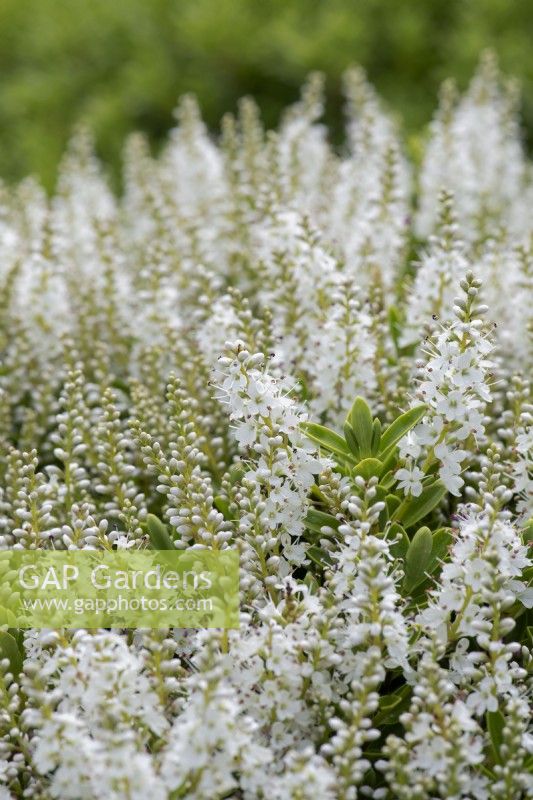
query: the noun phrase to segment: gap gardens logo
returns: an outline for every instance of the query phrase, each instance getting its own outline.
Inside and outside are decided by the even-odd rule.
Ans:
[[[165,627],[198,628],[238,628],[239,572],[239,559],[237,551],[192,550],[168,552],[147,551],[8,551],[0,553],[0,623],[19,628],[44,628],[67,627],[74,628],[118,627],[155,628]]]

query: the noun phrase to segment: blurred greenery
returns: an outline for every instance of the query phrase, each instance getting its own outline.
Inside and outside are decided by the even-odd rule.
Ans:
[[[401,114],[408,132],[417,131],[431,118],[440,81],[451,74],[463,88],[473,72],[481,50],[490,45],[497,51],[504,71],[515,74],[523,81],[525,127],[529,136],[533,130],[533,0],[243,0],[0,0],[0,174],[11,180],[35,172],[51,187],[57,164],[74,123],[86,120],[95,132],[101,156],[118,170],[123,137],[132,129],[144,129],[156,146],[172,124],[172,112],[178,96],[185,91],[197,92],[208,125],[216,127],[224,111],[233,110],[240,95],[255,95],[269,124],[275,124],[284,105],[295,100],[305,75],[316,68],[324,71],[328,79],[328,119],[338,131],[342,102],[339,77],[350,63],[361,63],[385,99]]]

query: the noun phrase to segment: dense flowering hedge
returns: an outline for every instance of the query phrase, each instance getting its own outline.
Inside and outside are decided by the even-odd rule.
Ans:
[[[1,631],[0,798],[275,800],[431,799],[514,800],[533,796],[533,737],[531,731],[532,646],[533,410],[529,378],[533,364],[533,179],[520,140],[515,91],[487,58],[462,98],[445,85],[419,170],[407,163],[393,122],[358,69],[346,74],[347,136],[341,154],[332,151],[321,123],[321,78],[314,74],[276,132],[264,132],[254,102],[243,100],[237,118],[227,115],[217,144],[208,136],[193,99],[183,98],[167,148],[154,160],[140,135],[125,145],[123,197],[111,194],[84,131],[74,137],[51,200],[31,179],[1,193],[0,546],[4,548],[235,548],[241,556],[241,630],[194,630]]]

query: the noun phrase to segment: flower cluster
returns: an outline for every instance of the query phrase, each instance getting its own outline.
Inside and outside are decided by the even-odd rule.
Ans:
[[[476,304],[480,284],[469,271],[460,283],[466,297],[456,299],[454,304],[455,320],[445,325],[440,332],[426,341],[427,361],[421,365],[416,397],[427,404],[427,414],[419,425],[405,437],[400,446],[408,466],[400,470],[406,491],[418,496],[422,489],[421,479],[425,472],[412,464],[420,455],[424,447],[430,449],[426,459],[426,467],[436,458],[439,463],[439,476],[450,493],[458,497],[464,482],[460,476],[462,464],[469,452],[461,446],[470,439],[477,443],[484,434],[484,413],[486,404],[491,401],[490,382],[492,363],[489,359],[493,346],[480,318],[487,310],[486,306]]]
[[[289,564],[295,565],[304,563],[306,546],[300,542],[309,501],[307,497],[316,475],[324,468],[326,462],[314,453],[301,428],[301,423],[307,419],[290,396],[290,384],[286,377],[278,380],[268,372],[263,353],[250,354],[242,341],[226,344],[226,354],[219,359],[218,382],[218,399],[228,406],[230,421],[236,421],[234,435],[244,454],[249,453],[249,468],[246,472],[247,490],[257,489],[261,502],[259,521],[261,529],[282,545],[283,559],[278,561],[277,566],[280,575],[287,576]]]
[[[240,558],[240,629],[230,630],[17,630],[8,616],[0,631],[0,800],[267,800],[525,800],[533,795],[531,705],[533,682],[533,400],[529,378],[533,367],[532,171],[520,139],[516,91],[487,56],[463,97],[445,84],[419,169],[409,164],[395,122],[358,68],[345,75],[347,109],[346,148],[331,148],[323,123],[323,78],[313,73],[276,131],[264,131],[258,107],[248,98],[223,119],[220,137],[209,134],[193,97],[181,100],[167,145],[156,158],[138,133],[125,145],[123,194],[114,196],[86,131],[77,130],[63,162],[53,198],[29,179],[0,193],[0,550],[121,550],[121,558],[141,549],[233,549]]]

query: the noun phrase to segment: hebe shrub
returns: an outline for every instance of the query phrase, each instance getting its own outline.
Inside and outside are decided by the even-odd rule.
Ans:
[[[0,544],[2,548],[234,548],[241,557],[241,630],[1,630],[0,798],[238,799],[518,800],[533,795],[531,714],[532,654],[533,410],[529,378],[533,364],[532,172],[521,145],[515,93],[486,58],[464,97],[445,86],[418,174],[406,160],[394,124],[359,69],[346,74],[347,141],[342,156],[331,148],[322,124],[322,78],[314,74],[276,132],[264,132],[255,103],[244,99],[237,117],[225,116],[219,142],[209,138],[193,98],[183,98],[168,145],[156,160],[139,134],[126,142],[123,197],[111,193],[85,132],[78,132],[62,164],[56,193],[51,199],[30,179],[2,193],[0,224],[0,472]]]

